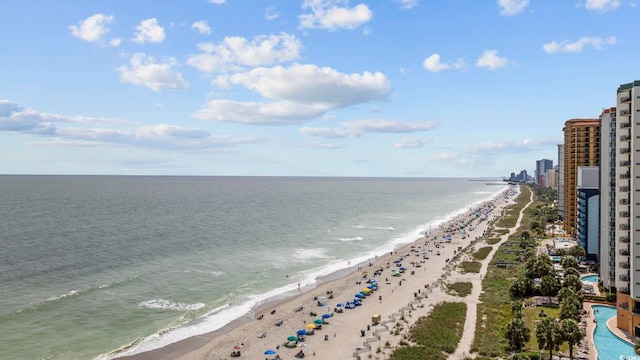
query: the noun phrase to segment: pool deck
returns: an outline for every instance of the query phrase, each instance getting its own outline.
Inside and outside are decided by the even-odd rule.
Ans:
[[[595,321],[595,317],[593,313],[592,305],[604,305],[599,303],[594,303],[584,302],[584,307],[587,311],[587,322],[586,335],[585,339],[587,344],[588,353],[578,352],[577,358],[582,359],[597,360],[597,352],[595,348],[593,336],[595,329],[596,322]],[[613,317],[608,320],[606,324],[609,330],[617,336],[633,345],[635,340],[629,333],[616,327],[616,318]]]

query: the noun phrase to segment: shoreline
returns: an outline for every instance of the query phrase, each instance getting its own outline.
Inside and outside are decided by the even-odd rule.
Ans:
[[[363,306],[353,310],[344,310],[345,315],[333,313],[335,303],[348,301],[349,294],[357,291],[363,279],[363,272],[381,271],[380,287],[373,297],[384,297],[385,303],[379,300],[375,310],[384,315],[388,314],[388,309],[401,309],[430,284],[440,283],[445,274],[451,272],[449,260],[484,236],[495,220],[500,217],[507,204],[506,195],[511,194],[513,186],[497,193],[489,199],[468,205],[464,211],[441,223],[420,233],[421,237],[398,246],[394,250],[383,255],[372,257],[348,268],[344,268],[318,278],[315,284],[307,289],[303,288],[299,291],[290,291],[277,298],[268,300],[252,309],[252,311],[211,332],[187,338],[157,349],[131,355],[114,357],[118,359],[145,360],[150,359],[176,359],[180,360],[203,359],[229,359],[234,344],[243,343],[242,357],[258,358],[267,348],[276,350],[285,357],[292,357],[299,349],[278,349],[289,335],[295,335],[296,329],[302,329],[312,318],[307,314],[311,311],[318,313],[326,311],[332,314],[329,327],[333,332],[333,339],[324,338],[324,343],[311,345],[322,340],[320,336],[309,336],[306,350],[314,354],[324,352],[326,345],[335,346],[337,342],[335,330],[349,330],[352,334],[360,335],[360,329],[353,328],[353,323],[340,321],[357,314],[357,320],[364,325],[371,318],[369,313],[363,317],[364,308],[370,307],[371,299],[363,300]],[[381,279],[390,277],[389,269],[394,257],[404,253],[408,256],[424,246],[423,252],[428,251],[430,259],[426,260],[420,254],[419,261],[412,262],[411,276],[403,275],[397,285],[391,284],[397,280],[385,281]],[[336,295],[326,308],[315,307],[315,297],[324,295],[330,291]],[[476,220],[468,221],[472,215],[489,206],[494,206],[485,222]],[[355,354],[363,339],[355,335],[355,339],[339,346],[342,350],[349,349]],[[476,225],[473,231],[458,229],[459,224],[466,220],[469,226]],[[414,278],[423,283],[416,288],[402,287],[403,282],[415,283]],[[263,320],[253,319],[252,314],[265,316]],[[420,294],[426,298],[430,289]],[[268,334],[263,338],[257,338],[262,333]],[[370,323],[366,331],[370,337]],[[302,306],[304,311],[293,311]],[[273,325],[282,320],[282,326]],[[446,236],[450,237],[450,242],[445,241]]]

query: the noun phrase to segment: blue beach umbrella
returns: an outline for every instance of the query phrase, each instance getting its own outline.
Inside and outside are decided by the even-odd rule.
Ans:
[[[345,305],[343,303],[340,303],[336,304],[336,307],[342,307]]]
[[[306,335],[307,333],[307,331],[303,329],[297,331],[297,335]]]
[[[267,350],[263,353],[266,355],[275,355],[276,353],[276,351],[272,350]]]
[[[327,313],[326,313],[321,316],[323,317],[321,318],[326,319],[331,317],[331,314]]]
[[[354,295],[356,298],[361,298],[364,296],[362,294],[358,293]]]

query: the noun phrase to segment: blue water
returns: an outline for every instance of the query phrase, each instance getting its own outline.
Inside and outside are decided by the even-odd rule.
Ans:
[[[425,231],[507,188],[467,179],[425,179],[250,177],[10,176],[0,176],[0,359],[77,359],[112,358],[116,352],[130,354],[161,347],[176,341],[215,330],[238,318],[253,318],[252,309],[259,304],[297,292],[297,283],[307,290],[315,286],[319,278],[361,262],[415,240]]]
[[[593,283],[597,283],[598,281],[598,275],[588,275],[580,278],[583,281],[591,282]]]
[[[598,311],[594,314],[597,322],[594,334],[594,342],[598,355],[598,360],[602,360],[627,359],[624,357],[629,357],[629,359],[637,359],[638,355],[636,354],[632,345],[618,337],[609,330],[606,323],[610,318],[616,316],[616,307],[598,305],[592,305],[593,312]]]
[[[560,256],[551,256],[551,258],[554,264],[559,263],[562,259],[562,257]]]

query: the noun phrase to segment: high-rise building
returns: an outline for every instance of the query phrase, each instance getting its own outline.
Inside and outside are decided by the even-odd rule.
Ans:
[[[588,260],[597,260],[598,255],[599,215],[599,167],[595,166],[579,166],[577,174],[577,210],[576,237],[578,244],[584,248],[586,252],[586,256]]]
[[[558,168],[557,191],[557,199],[558,203],[557,206],[558,210],[558,214],[564,219],[564,144],[558,144]]]
[[[616,207],[615,214],[615,280],[617,299],[617,326],[636,336],[640,336],[640,279],[640,255],[640,221],[640,164],[640,139],[636,136],[640,130],[640,80],[620,85],[617,90],[616,122],[615,167],[615,203]]]
[[[573,119],[566,121],[563,129],[564,135],[564,225],[565,231],[569,234],[575,234],[577,218],[577,172],[579,166],[599,166],[599,149],[600,123],[599,119]]]
[[[546,182],[546,178],[547,170],[552,169],[553,165],[552,161],[548,159],[542,159],[536,161],[536,168],[535,175],[536,177],[535,182],[539,185],[543,186],[547,186]]]
[[[616,122],[616,107],[604,109],[600,116],[601,125],[600,130],[600,225],[599,237],[600,239],[599,254],[599,278],[605,288],[611,292],[615,292],[616,286],[616,278],[615,274],[616,262],[615,256],[616,250],[615,222],[616,206],[616,199],[615,195],[616,187],[616,145],[617,141]]]
[[[600,166],[600,161],[599,157],[600,139],[600,119],[572,119],[565,122],[563,130],[564,134],[564,230],[570,234],[575,234],[577,218],[576,207],[578,195],[576,189],[578,182],[578,166]]]

